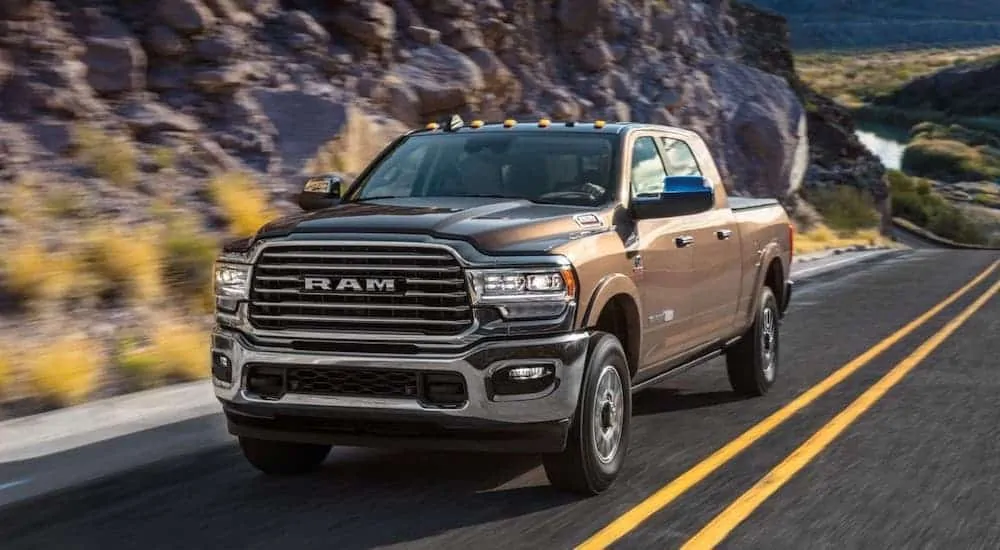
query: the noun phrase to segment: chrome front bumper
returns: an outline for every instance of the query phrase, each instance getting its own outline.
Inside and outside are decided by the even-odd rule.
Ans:
[[[292,350],[255,348],[238,333],[217,329],[213,335],[213,362],[217,353],[225,355],[231,362],[231,383],[213,376],[215,394],[222,403],[230,422],[230,431],[236,434],[296,441],[341,441],[333,429],[326,425],[300,430],[303,425],[316,426],[315,419],[336,419],[340,421],[372,421],[397,425],[411,425],[416,422],[432,426],[438,431],[458,430],[467,435],[477,429],[490,432],[536,427],[545,424],[559,425],[555,435],[563,435],[576,409],[581,387],[590,334],[582,332],[547,338],[486,342],[459,354],[409,356],[358,354],[308,353]],[[280,398],[264,398],[247,389],[246,365],[261,364],[278,367],[303,366],[315,369],[329,368],[384,369],[459,373],[464,378],[467,395],[465,404],[445,407],[426,404],[415,398],[299,394],[287,390]],[[554,369],[555,381],[546,389],[533,394],[495,395],[489,390],[491,377],[499,369],[515,364],[519,366],[548,365]],[[347,443],[365,445],[370,441],[351,438]],[[553,444],[559,449],[563,443],[560,436]],[[353,426],[349,429],[356,436],[360,428]],[[434,447],[452,446],[430,444]],[[247,427],[255,422],[253,430]]]

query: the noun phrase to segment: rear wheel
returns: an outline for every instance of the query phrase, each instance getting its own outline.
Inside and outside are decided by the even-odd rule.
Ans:
[[[774,383],[778,374],[779,356],[779,340],[778,304],[773,290],[765,285],[761,290],[753,322],[739,342],[727,351],[727,370],[730,383],[734,391],[743,396],[761,396],[767,393]]]
[[[327,457],[332,447],[328,445],[311,444],[264,440],[244,437],[240,437],[239,442],[243,454],[250,464],[265,474],[282,476],[303,474],[315,470]]]
[[[624,463],[630,436],[631,398],[630,375],[625,354],[619,341],[612,334],[602,333],[594,340],[586,369],[579,403],[572,423],[566,448],[562,453],[544,455],[543,464],[550,483],[557,488],[587,495],[596,495],[608,489],[617,477]]]

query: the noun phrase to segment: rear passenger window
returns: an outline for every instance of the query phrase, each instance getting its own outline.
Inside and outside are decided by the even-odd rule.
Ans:
[[[683,141],[666,137],[660,137],[662,146],[666,156],[667,173],[672,176],[703,175],[699,168],[693,152],[687,144]]]
[[[631,184],[633,196],[651,194],[660,194],[663,189],[663,181],[667,174],[653,137],[638,137],[633,147],[631,167]]]

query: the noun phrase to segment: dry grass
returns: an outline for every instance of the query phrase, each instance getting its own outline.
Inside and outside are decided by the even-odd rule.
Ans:
[[[3,267],[5,287],[23,299],[29,301],[44,299],[55,299],[66,295],[72,287],[74,281],[75,265],[72,258],[65,255],[48,253],[38,240],[30,238],[16,241],[3,255]]]
[[[887,246],[890,241],[881,235],[877,230],[869,229],[836,232],[823,224],[819,224],[809,231],[796,234],[794,245],[796,255],[813,253],[828,250],[861,246]]]
[[[887,93],[899,88],[910,80],[960,63],[973,62],[989,56],[1000,54],[1000,46],[955,49],[947,48],[884,52],[862,52],[810,53],[797,56],[795,60],[797,71],[806,83],[818,91],[848,106],[856,106],[869,101],[875,96]]]
[[[75,128],[73,139],[77,154],[80,159],[89,165],[96,175],[122,186],[132,186],[137,183],[138,175],[137,151],[132,142],[127,139],[110,135],[97,128],[82,125]]]
[[[69,334],[23,354],[23,360],[30,385],[40,395],[61,405],[72,405],[84,401],[98,385],[104,361],[104,353],[100,345],[81,334]]]
[[[83,244],[85,269],[96,278],[101,288],[101,294],[107,296],[122,296],[143,303],[153,302],[162,297],[164,292],[161,274],[162,243],[157,232],[150,230],[136,230],[128,232],[117,228],[98,226],[91,230]]]
[[[159,376],[177,377],[188,381],[207,377],[209,373],[210,347],[210,337],[207,332],[178,320],[163,320],[154,329],[150,337],[151,343],[149,352],[156,363]]]
[[[5,346],[0,346],[0,396],[5,396],[9,391],[9,389],[13,382],[14,374],[14,370],[13,365],[6,353],[8,348]]]
[[[226,173],[215,178],[210,184],[210,190],[213,201],[220,207],[229,224],[229,231],[236,236],[249,236],[253,234],[263,225],[278,216],[268,207],[268,196],[263,190],[259,188],[249,175],[242,173]]]

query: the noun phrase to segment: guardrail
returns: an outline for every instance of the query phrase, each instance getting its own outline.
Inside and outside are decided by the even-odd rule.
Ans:
[[[962,249],[993,250],[1000,250],[1000,247],[995,246],[960,243],[937,235],[905,219],[893,216],[892,221],[894,227],[910,233],[912,235],[945,248]]]

